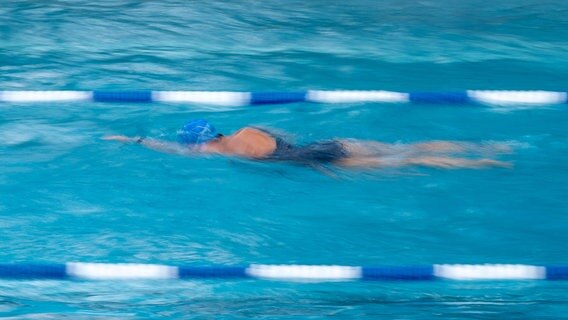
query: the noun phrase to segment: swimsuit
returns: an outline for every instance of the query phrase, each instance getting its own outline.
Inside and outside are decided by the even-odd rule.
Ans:
[[[341,142],[337,140],[330,140],[318,141],[302,146],[296,146],[287,142],[282,138],[275,135],[265,130],[259,129],[274,138],[276,143],[276,149],[270,154],[266,156],[266,159],[273,160],[293,161],[310,164],[321,163],[332,163],[345,158],[349,156],[349,154]]]

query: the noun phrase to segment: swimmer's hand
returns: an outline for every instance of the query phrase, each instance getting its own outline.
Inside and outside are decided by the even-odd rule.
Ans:
[[[131,137],[120,135],[113,135],[111,136],[107,136],[100,138],[103,140],[112,141],[116,141],[124,143],[134,143],[138,142],[141,138],[142,137]]]

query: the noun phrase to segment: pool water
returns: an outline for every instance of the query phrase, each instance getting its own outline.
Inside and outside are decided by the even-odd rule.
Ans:
[[[566,105],[541,107],[513,106],[508,108],[453,105],[440,106],[393,104],[297,104],[233,108],[173,104],[27,103],[1,103],[0,108],[0,263],[63,263],[67,261],[188,265],[237,265],[253,263],[279,263],[362,265],[391,265],[453,263],[563,264],[566,260],[568,119]],[[349,89],[422,90],[507,89],[567,90],[568,86],[568,6],[562,1],[381,1],[237,1],[69,1],[35,2],[7,0],[0,7],[0,82],[2,90],[125,90],[129,89],[258,91],[263,90]],[[262,281],[1,281],[0,286],[0,315],[14,319],[263,318],[378,318],[405,319],[564,318],[568,310],[567,284],[563,282],[331,282],[321,283]],[[285,131],[298,143],[337,137],[405,143],[439,140],[508,143],[515,151],[499,159],[514,162],[514,169],[450,170],[411,168],[359,171],[337,170],[335,178],[309,168],[287,164],[262,163],[217,157],[191,158],[158,153],[135,145],[126,145],[100,140],[104,135],[120,134],[175,139],[175,130],[191,118],[206,118],[225,134],[251,124]]]

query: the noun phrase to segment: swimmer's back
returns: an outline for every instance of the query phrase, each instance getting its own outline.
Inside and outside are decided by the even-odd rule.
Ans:
[[[246,127],[239,130],[232,135],[225,137],[226,141],[225,145],[227,153],[250,158],[263,158],[273,153],[276,149],[276,140],[268,133],[252,127]]]

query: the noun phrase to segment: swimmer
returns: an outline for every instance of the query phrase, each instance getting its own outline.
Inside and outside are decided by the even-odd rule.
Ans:
[[[178,132],[178,143],[141,137],[131,137],[119,135],[107,136],[102,139],[130,143],[136,143],[157,151],[192,156],[210,154],[229,156],[261,161],[285,161],[317,167],[324,165],[332,165],[348,168],[382,168],[410,166],[418,166],[447,169],[499,167],[511,167],[510,163],[487,158],[472,159],[453,155],[467,153],[494,154],[511,152],[507,145],[490,145],[444,141],[436,141],[408,144],[392,144],[373,141],[365,141],[350,139],[337,139],[316,141],[305,145],[295,145],[268,131],[257,127],[245,127],[228,136],[218,133],[210,123],[201,118],[187,123]]]

